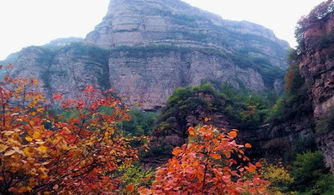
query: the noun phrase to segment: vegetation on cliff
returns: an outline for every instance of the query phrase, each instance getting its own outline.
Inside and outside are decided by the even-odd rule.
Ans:
[[[285,121],[300,118],[305,116],[312,115],[313,110],[311,100],[309,96],[307,91],[308,87],[307,84],[300,74],[299,68],[297,60],[297,55],[296,50],[291,50],[289,57],[289,68],[285,76],[285,82],[284,91],[280,98],[276,102],[270,111],[269,121],[277,124]]]

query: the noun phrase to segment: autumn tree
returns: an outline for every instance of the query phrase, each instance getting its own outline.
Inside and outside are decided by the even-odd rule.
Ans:
[[[128,118],[127,109],[120,101],[112,95],[112,90],[103,92],[94,88],[93,86],[89,86],[83,90],[82,98],[65,101],[60,93],[54,94],[53,99],[58,108],[49,107],[43,96],[38,90],[38,81],[34,79],[16,79],[6,75],[0,84],[0,194],[23,193],[30,193],[85,194],[98,193],[118,194],[122,180],[120,176],[114,173],[119,167],[123,168],[130,165],[133,160],[137,158],[137,151],[130,146],[129,140],[121,135],[117,130],[117,123]]]
[[[251,144],[238,145],[235,140],[237,136],[237,130],[233,130],[227,133],[223,130],[218,129],[212,126],[204,126],[199,128],[188,128],[189,138],[188,143],[173,150],[173,158],[169,160],[167,164],[157,169],[156,173],[155,180],[150,188],[141,187],[138,191],[142,194],[227,194],[231,195],[236,194],[267,194],[266,188],[269,183],[261,179],[257,172],[257,167],[261,166],[260,163],[252,164],[244,154],[244,148],[250,148]]]

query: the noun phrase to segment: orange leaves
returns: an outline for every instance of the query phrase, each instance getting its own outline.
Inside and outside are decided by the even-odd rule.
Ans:
[[[252,148],[252,145],[248,143],[246,143],[245,146],[247,148]]]
[[[12,185],[0,189],[12,193],[45,194],[49,193],[54,194],[62,193],[79,194],[88,194],[86,193],[100,194],[118,191],[122,184],[121,175],[106,176],[120,167],[124,168],[137,158],[137,151],[128,144],[131,140],[123,138],[117,130],[116,124],[121,120],[128,118],[127,109],[120,100],[112,97],[110,93],[105,96],[92,86],[88,86],[84,91],[84,95],[80,99],[64,100],[61,93],[54,94],[53,98],[58,106],[62,105],[64,109],[58,107],[59,111],[51,111],[45,106],[44,97],[34,89],[39,83],[34,79],[16,79],[6,76],[4,81],[0,83],[0,154],[2,166],[0,168],[0,186],[4,186],[4,179],[12,181]],[[134,186],[128,186],[127,190],[131,192],[135,191]],[[98,108],[103,107],[106,111]]]
[[[41,133],[37,131],[34,131],[32,135],[33,140],[34,139],[38,139],[41,138]]]
[[[220,160],[221,159],[221,155],[217,154],[210,154],[210,158],[211,157],[216,160]]]
[[[252,173],[256,171],[256,166],[254,164],[250,163],[249,163],[247,167],[245,167],[245,169]]]
[[[135,185],[131,184],[127,186],[126,189],[127,192],[133,192],[134,190],[134,186]]]
[[[190,136],[194,136],[195,134],[195,129],[192,127],[191,126],[188,130],[188,132]]]
[[[231,156],[237,156],[244,160],[249,160],[244,155],[243,146],[236,144],[237,130],[233,130],[226,135],[220,130],[211,126],[204,126],[200,128],[194,128],[190,127],[188,131],[191,137],[187,144],[180,147],[174,148],[173,153],[174,157],[168,161],[166,165],[157,169],[155,180],[150,189],[142,187],[139,190],[140,194],[229,194],[238,194],[249,193],[266,194],[266,189],[267,183],[256,175],[256,169],[259,164],[254,165],[250,162],[247,167],[240,164]],[[252,173],[254,177],[248,175],[245,170]],[[250,146],[246,143],[246,147]]]
[[[237,131],[238,130],[233,130],[229,132],[228,135],[233,138],[236,138],[238,134]]]
[[[174,156],[177,156],[183,152],[183,150],[181,148],[178,147],[174,148],[174,149],[172,153]]]

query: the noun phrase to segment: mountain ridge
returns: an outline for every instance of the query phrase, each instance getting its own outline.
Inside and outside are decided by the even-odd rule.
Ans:
[[[131,105],[138,105],[145,110],[157,109],[162,106],[175,88],[199,84],[204,81],[221,82],[227,82],[239,89],[243,88],[258,91],[273,90],[277,92],[281,90],[284,71],[287,67],[285,56],[289,47],[287,43],[276,38],[272,31],[250,22],[233,22],[191,6],[179,0],[168,1],[134,0],[129,1],[119,0],[111,0],[107,14],[95,30],[88,34],[83,42],[79,41],[72,43],[63,38],[64,44],[60,41],[57,46],[49,46],[33,47],[35,52],[28,48],[24,49],[5,62],[17,65],[13,72],[16,76],[35,77],[41,80],[43,90],[50,96],[57,92],[63,92],[67,98],[77,96],[84,85],[93,84],[102,89],[109,87],[115,88],[120,95],[128,98],[127,102]]]

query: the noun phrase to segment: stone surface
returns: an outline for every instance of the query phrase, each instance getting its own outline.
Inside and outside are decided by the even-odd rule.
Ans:
[[[56,40],[45,46],[26,48],[7,59],[4,63],[12,63],[16,66],[13,71],[17,76],[34,77],[38,78],[42,81],[43,89],[49,97],[56,92],[64,92],[66,97],[72,97],[80,95],[80,90],[86,85],[90,83],[102,89],[109,87],[115,88],[117,92],[126,98],[129,104],[139,106],[147,110],[154,110],[160,108],[175,88],[192,85],[199,85],[202,81],[227,82],[238,88],[245,88],[257,91],[273,90],[281,91],[283,73],[286,68],[285,56],[289,47],[287,43],[276,38],[272,31],[259,25],[244,21],[240,22],[225,20],[215,15],[191,6],[179,0],[111,0],[108,12],[101,23],[84,40],[73,38]]]
[[[334,12],[332,11],[325,14],[323,18],[319,18],[315,21],[311,22],[303,31],[303,38],[300,44],[300,49],[298,58],[300,71],[308,84],[308,89],[309,95],[312,99],[312,103],[314,110],[314,118],[317,120],[327,116],[333,111],[334,105],[334,60],[333,56],[334,52]],[[328,132],[318,132],[316,139],[319,147],[323,152],[327,166],[330,167],[332,172],[334,173],[334,156],[333,158],[334,150],[334,129],[328,129]]]

